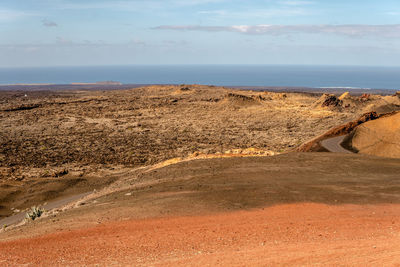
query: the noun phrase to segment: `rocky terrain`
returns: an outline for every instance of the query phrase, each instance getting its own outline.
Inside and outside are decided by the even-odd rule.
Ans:
[[[254,148],[261,151],[285,152],[341,123],[355,119],[365,112],[381,110],[394,110],[400,106],[399,97],[387,96],[347,96],[342,100],[333,95],[323,95],[318,101],[318,95],[298,93],[278,93],[243,91],[235,91],[230,89],[204,86],[154,86],[118,91],[56,91],[0,92],[0,179],[12,178],[19,179],[30,176],[55,177],[71,173],[83,175],[88,167],[98,165],[104,166],[119,165],[134,167],[152,164],[176,157],[183,157],[196,153],[210,154],[221,153],[234,149]],[[24,172],[24,167],[30,170]]]
[[[36,202],[42,203],[50,199],[67,194],[70,189],[76,193],[95,188],[101,187],[114,179],[103,174],[117,172],[121,169],[152,165],[169,159],[194,155],[237,154],[245,153],[267,155],[291,150],[303,142],[325,131],[333,126],[351,119],[357,115],[353,111],[343,112],[314,107],[318,97],[312,94],[292,93],[276,93],[244,91],[208,86],[192,85],[180,86],[155,86],[116,91],[5,91],[0,93],[0,215],[10,214],[10,208],[24,209]]]
[[[344,121],[353,114],[342,113],[335,117],[331,111],[309,110],[315,99],[307,95],[295,94],[285,97],[281,94],[270,93],[233,92],[222,88],[194,86],[187,89],[178,87],[153,87],[122,91],[53,93],[47,92],[32,92],[25,98],[24,93],[3,95],[1,102],[1,151],[2,167],[26,166],[42,168],[48,166],[107,164],[138,166],[155,163],[179,156],[186,156],[195,152],[208,153],[223,152],[230,149],[246,148],[253,147],[264,150],[285,151],[312,137],[315,132],[322,132],[340,121]],[[323,119],[325,123],[318,123]]]
[[[0,231],[0,265],[32,264],[37,265],[161,265],[232,265],[299,264],[370,265],[379,261],[390,264],[399,260],[400,239],[397,233],[399,223],[399,159],[358,154],[324,153],[296,153],[292,151],[324,151],[319,142],[330,137],[348,134],[373,141],[370,137],[362,137],[370,131],[356,132],[365,128],[378,130],[390,139],[397,134],[397,112],[400,108],[399,94],[385,96],[365,94],[353,95],[346,93],[341,95],[292,92],[266,92],[197,85],[149,86],[127,90],[97,91],[0,91],[0,219],[46,202],[63,201],[69,197],[82,196],[80,200],[46,211],[39,220],[12,225],[4,225]]]
[[[391,111],[400,107],[399,96],[359,95],[354,97],[347,93],[339,96],[329,94],[297,93],[243,91],[211,86],[191,85],[175,86],[151,86],[127,90],[95,91],[0,91],[0,216],[10,214],[12,209],[24,209],[35,203],[40,203],[72,193],[81,193],[94,188],[100,188],[116,179],[112,174],[121,170],[156,164],[170,159],[215,155],[270,155],[293,150],[301,144],[325,132],[335,126],[357,119],[365,112],[380,110]]]

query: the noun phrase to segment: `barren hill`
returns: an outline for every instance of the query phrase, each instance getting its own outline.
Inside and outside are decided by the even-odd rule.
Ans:
[[[400,158],[400,112],[381,118],[361,124],[351,133],[349,143],[354,149],[360,153],[365,154],[387,157]]]

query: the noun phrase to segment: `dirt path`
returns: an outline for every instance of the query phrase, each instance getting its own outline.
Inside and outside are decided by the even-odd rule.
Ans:
[[[341,144],[346,136],[345,135],[343,136],[339,136],[331,138],[326,139],[321,141],[321,146],[328,150],[329,152],[342,153],[354,153],[342,147]]]
[[[23,265],[32,266],[45,265],[49,266],[62,265],[76,266],[97,264],[101,266],[118,265],[187,266],[241,266],[245,265],[258,266],[269,264],[276,265],[309,265],[313,264],[334,265],[391,265],[400,263],[400,205],[354,205],[332,206],[321,204],[289,204],[251,211],[242,211],[211,216],[178,217],[112,222],[95,227],[45,235],[40,237],[0,243],[0,265],[7,266]]]
[[[40,207],[47,211],[61,207],[69,203],[76,201],[81,198],[88,195],[93,192],[88,192],[86,193],[78,194],[66,197],[49,203]],[[18,223],[24,219],[26,214],[26,212],[20,212],[12,216],[10,216],[0,220],[0,226],[6,225],[8,226],[12,224]]]

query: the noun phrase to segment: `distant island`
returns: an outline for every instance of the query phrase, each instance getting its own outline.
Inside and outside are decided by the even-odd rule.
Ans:
[[[98,81],[100,82],[90,83],[71,83],[71,85],[122,85],[122,83],[117,81]]]

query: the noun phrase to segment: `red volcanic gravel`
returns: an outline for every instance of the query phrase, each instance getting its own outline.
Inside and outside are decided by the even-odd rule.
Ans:
[[[400,205],[350,205],[332,206],[320,204],[288,204],[250,211],[243,211],[195,217],[173,217],[111,222],[94,227],[50,234],[32,238],[0,242],[0,265],[5,266],[24,265],[41,266],[67,265],[71,266],[92,265],[108,266],[113,265],[204,266],[208,265],[215,266],[296,265],[320,264],[325,265],[393,265],[400,264]]]

